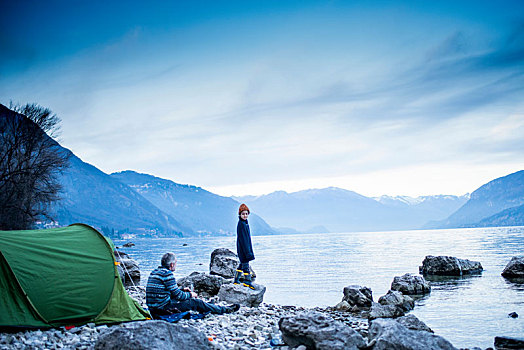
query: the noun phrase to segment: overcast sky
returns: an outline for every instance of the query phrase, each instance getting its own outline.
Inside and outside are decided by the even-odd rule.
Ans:
[[[12,1],[3,3],[0,18],[0,104],[36,102],[53,110],[62,118],[61,143],[85,161],[108,173],[129,169],[199,186],[223,195],[263,194],[278,190],[290,191],[336,186],[370,196],[393,195],[466,194],[493,179],[524,168],[524,1],[476,1],[210,1],[123,1],[118,5],[100,1]]]

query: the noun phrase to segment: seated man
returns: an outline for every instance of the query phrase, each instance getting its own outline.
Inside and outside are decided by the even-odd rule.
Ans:
[[[162,256],[161,262],[161,266],[152,271],[149,277],[146,288],[146,303],[152,314],[163,314],[171,312],[181,312],[193,310],[203,313],[209,311],[213,313],[219,314],[235,312],[239,309],[239,305],[235,304],[225,307],[208,303],[196,298],[197,294],[188,288],[180,289],[178,287],[173,273],[176,268],[177,260],[174,253],[168,252]]]

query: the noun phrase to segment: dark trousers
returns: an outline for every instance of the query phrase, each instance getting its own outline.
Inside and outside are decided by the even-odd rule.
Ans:
[[[238,270],[242,270],[244,273],[248,273],[248,274],[250,273],[250,269],[249,262],[245,262],[245,263],[240,262],[239,266],[237,268]]]
[[[182,312],[189,311],[197,311],[200,313],[204,313],[209,312],[219,314],[223,314],[225,311],[225,307],[220,306],[205,302],[199,299],[194,299],[193,298],[180,302],[171,302],[168,308],[170,309],[175,308]]]

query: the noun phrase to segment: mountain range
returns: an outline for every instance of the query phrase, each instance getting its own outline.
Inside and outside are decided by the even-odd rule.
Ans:
[[[110,236],[112,232],[123,233],[131,233],[149,236],[182,236],[224,234],[236,234],[237,210],[239,203],[230,198],[217,195],[195,186],[183,185],[149,175],[126,171],[109,175],[89,164],[72,154],[69,168],[60,175],[60,181],[63,187],[62,198],[54,207],[52,215],[57,225],[66,225],[77,222],[87,223],[100,229]],[[257,234],[273,234],[277,232],[257,215],[251,215],[250,220],[251,229]]]
[[[476,190],[472,193],[469,200],[460,208],[444,220],[430,223],[425,227],[430,228],[482,227],[493,226],[515,226],[524,225],[524,170],[523,170],[498,178],[487,183]]]
[[[342,232],[365,231],[396,230],[418,229],[430,220],[443,220],[468,201],[468,196],[453,196],[447,195],[427,196],[415,198],[404,196],[393,197],[385,196],[374,198],[366,197],[354,192],[334,187],[330,188],[307,190],[290,193],[279,191],[260,196],[254,196],[234,197],[237,201],[244,202],[273,225],[283,227],[290,227],[303,231],[318,231],[321,227],[324,232]]]
[[[280,191],[260,196],[226,197],[217,195],[199,187],[180,184],[150,175],[129,171],[106,174],[94,166],[84,162],[70,151],[62,147],[61,151],[70,154],[70,165],[60,176],[59,180],[63,186],[62,197],[50,210],[55,222],[41,222],[41,226],[58,225],[62,226],[77,222],[82,222],[100,228],[106,235],[128,233],[147,236],[198,235],[230,235],[236,232],[237,209],[240,202],[245,202],[251,209],[250,224],[253,234],[268,234],[310,232],[320,233],[327,232],[397,230],[428,228],[481,227],[490,226],[524,226],[524,170],[494,180],[482,186],[469,195],[459,196],[445,195],[416,197],[398,196],[366,197],[355,192],[333,187],[307,190],[291,193]],[[7,108],[0,104],[0,118],[8,118]]]
[[[273,225],[293,228],[303,231],[331,232],[393,230],[416,229],[430,229],[501,226],[524,226],[524,171],[519,171],[491,181],[474,191],[471,195],[457,196],[447,195],[423,196],[415,198],[406,196],[384,196],[372,198],[362,196],[354,192],[332,187],[323,189],[307,190],[291,193],[280,191],[260,196],[233,197],[239,201],[245,202]]]

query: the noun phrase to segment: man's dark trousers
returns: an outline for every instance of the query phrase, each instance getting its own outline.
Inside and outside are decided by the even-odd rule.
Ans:
[[[190,311],[194,310],[200,313],[204,313],[209,312],[218,314],[222,314],[226,311],[225,307],[220,306],[205,302],[199,299],[194,299],[193,298],[180,302],[170,302],[169,309],[175,308],[181,311],[181,312]]]

